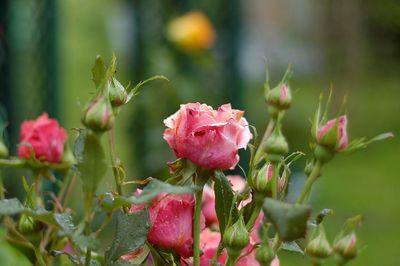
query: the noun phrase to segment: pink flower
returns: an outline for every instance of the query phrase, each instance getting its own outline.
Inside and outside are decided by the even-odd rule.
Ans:
[[[347,123],[347,119],[346,115],[344,115],[339,117],[338,123],[336,118],[329,121],[324,125],[319,128],[317,134],[317,141],[323,145],[332,146],[334,147],[336,151],[341,151],[345,150],[348,146]],[[337,130],[335,126],[337,123]]]
[[[55,119],[49,119],[47,113],[43,113],[37,120],[24,121],[21,125],[20,143],[18,149],[19,156],[23,158],[30,158],[32,153],[35,158],[42,161],[46,161],[50,163],[58,163],[61,161],[64,151],[64,146],[67,136],[65,129],[63,129]]]
[[[194,163],[207,169],[233,169],[239,161],[238,149],[246,148],[247,144],[252,137],[246,120],[243,116],[243,111],[232,109],[230,104],[223,105],[216,110],[207,105],[198,103],[189,103],[185,105],[182,105],[179,111],[164,120],[164,123],[167,127],[163,136],[173,150],[177,157],[189,159]]]
[[[173,249],[180,255],[185,258],[189,257],[193,255],[193,218],[195,201],[193,194],[181,195],[175,195],[163,193],[160,193],[152,202],[149,207],[149,212],[151,227],[147,238],[149,242],[162,248]],[[135,212],[143,207],[143,205],[133,205],[130,210],[130,212]]]

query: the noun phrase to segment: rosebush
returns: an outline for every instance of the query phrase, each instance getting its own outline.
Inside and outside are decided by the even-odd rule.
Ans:
[[[35,265],[133,265],[237,265],[241,266],[260,265],[279,265],[279,251],[286,250],[307,254],[313,265],[319,265],[332,257],[340,266],[355,258],[359,252],[356,230],[362,216],[351,217],[331,244],[324,232],[325,217],[333,211],[327,209],[314,213],[308,203],[313,184],[322,174],[322,169],[339,153],[346,153],[366,147],[371,142],[391,137],[390,133],[382,134],[370,140],[362,139],[349,141],[347,130],[347,116],[343,113],[338,118],[328,119],[329,99],[323,111],[321,100],[313,119],[311,131],[312,140],[304,171],[307,178],[295,202],[290,202],[286,196],[290,182],[292,163],[307,155],[302,152],[289,153],[289,146],[282,132],[282,119],[291,105],[290,68],[275,88],[270,88],[268,78],[264,87],[264,94],[270,118],[265,134],[259,139],[244,116],[244,111],[233,109],[230,104],[222,105],[216,110],[206,104],[194,103],[185,104],[174,114],[163,121],[166,127],[163,136],[177,158],[169,164],[170,176],[128,181],[114,141],[114,132],[120,110],[132,100],[141,86],[154,79],[167,79],[160,75],[141,82],[132,89],[125,88],[116,78],[116,60],[114,56],[107,68],[101,56],[97,56],[92,72],[96,91],[82,113],[83,128],[75,130],[77,134],[73,150],[67,145],[67,131],[45,113],[36,120],[22,122],[21,141],[18,147],[18,156],[10,156],[4,143],[0,142],[0,167],[21,167],[31,170],[30,182],[23,177],[22,182],[27,197],[23,203],[18,198],[6,198],[3,182],[0,182],[0,214],[7,248],[16,249]],[[250,155],[249,166],[242,176],[226,176],[223,171],[236,168],[239,161],[238,150],[248,148]],[[75,190],[77,175],[81,180],[83,195],[83,215],[77,210],[71,210],[69,203],[71,190]],[[116,188],[106,193],[99,193],[97,189],[110,166],[113,172]],[[116,223],[113,239],[103,251],[98,239],[115,216]],[[45,204],[44,197],[49,194],[42,185],[45,178],[60,188],[51,198],[52,205]],[[104,137],[109,137],[111,161],[107,163],[102,141]],[[124,194],[122,187],[133,184],[141,187]],[[100,226],[94,226],[94,217],[103,217]],[[63,179],[54,178],[55,172]]]

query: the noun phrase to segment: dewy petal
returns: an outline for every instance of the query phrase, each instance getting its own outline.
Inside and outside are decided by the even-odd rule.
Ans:
[[[160,193],[153,201],[153,202],[149,208],[149,213],[151,224],[152,225],[148,235],[148,239],[150,243],[157,245],[163,248],[169,248],[174,249],[182,256],[187,257],[192,255],[192,245],[193,219],[194,199],[193,195],[168,195],[164,193]]]

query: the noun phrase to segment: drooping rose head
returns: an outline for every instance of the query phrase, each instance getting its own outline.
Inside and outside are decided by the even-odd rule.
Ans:
[[[30,158],[33,153],[34,158],[51,163],[58,163],[61,161],[64,151],[64,145],[67,138],[67,134],[64,128],[60,127],[59,123],[54,119],[49,119],[48,114],[44,113],[35,120],[24,121],[21,125],[20,139],[20,143],[18,147],[18,155],[23,158]]]
[[[163,121],[167,127],[163,136],[173,150],[176,156],[182,158],[186,158],[194,163],[207,169],[233,169],[239,161],[238,150],[246,147],[249,141],[252,137],[246,120],[243,116],[243,111],[232,109],[230,104],[223,105],[216,110],[207,105],[198,103],[189,103],[181,106],[180,110]]]
[[[163,193],[160,193],[152,202],[148,209],[151,223],[151,227],[147,238],[149,242],[162,248],[173,249],[180,255],[185,258],[189,257],[193,255],[193,225],[194,203],[194,196],[190,194],[186,195],[175,195]],[[133,205],[129,212],[135,212],[144,206]]]
[[[347,123],[347,119],[346,115],[344,115],[339,117],[337,122],[337,118],[331,120],[326,123],[318,128],[316,139],[319,144],[332,148],[339,152],[345,150],[348,146]]]

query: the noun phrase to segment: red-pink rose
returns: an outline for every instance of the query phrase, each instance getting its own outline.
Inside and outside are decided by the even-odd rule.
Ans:
[[[317,136],[317,141],[322,144],[326,144],[334,147],[336,151],[341,151],[345,150],[348,146],[347,123],[347,118],[345,114],[337,119],[339,119],[338,123],[336,118],[329,121],[318,129]],[[334,134],[335,138],[326,137],[332,133]],[[332,132],[333,129],[337,132]],[[337,129],[335,126],[337,123]]]
[[[198,165],[208,169],[231,169],[235,167],[239,160],[238,149],[245,148],[252,137],[246,120],[243,116],[243,111],[232,109],[230,104],[223,105],[216,110],[207,105],[198,103],[189,103],[185,105],[182,105],[179,111],[164,120],[164,124],[168,127],[164,132],[163,136],[173,150],[176,156],[180,158],[186,158]]]
[[[32,153],[36,159],[53,163],[58,163],[61,161],[64,151],[64,146],[67,136],[65,129],[63,129],[55,119],[49,119],[47,113],[43,113],[37,120],[24,121],[21,125],[20,143],[18,149],[19,156],[23,158],[30,158]]]
[[[152,202],[148,209],[151,223],[151,227],[147,238],[149,242],[162,248],[173,249],[184,258],[189,257],[193,255],[193,218],[195,201],[193,194],[181,195],[175,195],[163,193],[160,193]],[[133,205],[129,212],[135,212],[144,207],[140,205]],[[204,219],[203,221],[203,228],[204,226]]]

